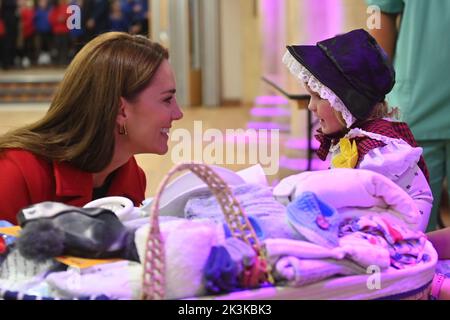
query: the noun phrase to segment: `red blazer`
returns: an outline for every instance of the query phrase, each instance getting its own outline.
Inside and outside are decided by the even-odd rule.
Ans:
[[[54,201],[81,207],[92,200],[93,186],[93,174],[82,171],[65,162],[49,161],[39,157],[28,151],[16,149],[10,149],[0,154],[0,220],[6,220],[17,225],[16,216],[20,209],[39,202],[48,201]],[[132,200],[136,207],[140,205],[145,198],[146,180],[144,172],[137,164],[133,156],[129,161],[117,170],[107,192],[107,196],[123,196]]]

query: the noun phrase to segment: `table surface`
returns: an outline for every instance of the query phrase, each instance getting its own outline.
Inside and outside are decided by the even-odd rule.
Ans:
[[[293,100],[308,100],[310,96],[309,95],[304,87],[292,76],[286,77],[275,75],[264,75],[261,79],[282,94],[287,98]]]

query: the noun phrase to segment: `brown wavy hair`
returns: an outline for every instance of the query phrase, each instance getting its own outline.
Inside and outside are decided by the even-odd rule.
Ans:
[[[11,131],[0,137],[0,151],[12,148],[24,149],[49,160],[66,161],[80,169],[90,172],[98,172],[105,168],[111,160],[114,152],[116,123],[121,97],[131,101],[148,85],[162,61],[169,58],[168,51],[160,45],[142,36],[131,35],[120,32],[108,32],[95,38],[84,46],[69,65],[47,112],[43,118],[32,124]]]

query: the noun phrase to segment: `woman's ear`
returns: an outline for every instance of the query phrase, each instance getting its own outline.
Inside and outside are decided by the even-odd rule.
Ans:
[[[129,110],[129,103],[125,98],[121,97],[120,96],[119,111],[118,109],[117,119],[117,123],[120,125],[124,124],[126,122]]]

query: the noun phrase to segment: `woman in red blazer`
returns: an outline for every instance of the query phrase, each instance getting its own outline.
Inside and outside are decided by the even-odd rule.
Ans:
[[[0,219],[16,223],[16,215],[21,208],[44,201],[56,201],[80,207],[94,199],[106,196],[124,196],[130,198],[137,207],[145,197],[146,178],[143,170],[137,165],[134,155],[141,153],[165,154],[168,150],[168,134],[172,121],[181,119],[183,115],[176,101],[174,76],[168,61],[168,52],[162,46],[143,37],[116,32],[109,32],[101,35],[91,41],[78,53],[69,66],[45,116],[39,121],[12,131],[0,137]]]

